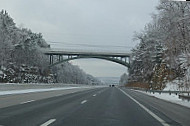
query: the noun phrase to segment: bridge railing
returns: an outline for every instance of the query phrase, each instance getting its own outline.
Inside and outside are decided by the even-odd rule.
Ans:
[[[50,48],[46,49],[41,50],[44,52],[53,51],[51,52],[56,51],[58,51],[62,52],[60,51],[65,52],[76,52],[91,53],[117,53],[130,54],[130,51],[128,50],[112,49],[113,50],[107,49],[97,49],[89,48],[91,49],[84,48],[86,49],[78,48]]]

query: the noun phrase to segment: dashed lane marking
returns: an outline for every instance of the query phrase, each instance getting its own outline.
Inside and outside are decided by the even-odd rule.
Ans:
[[[29,103],[34,101],[36,100],[28,100],[30,101],[22,102],[19,104],[24,104]]]
[[[47,126],[51,124],[57,120],[55,119],[51,119],[46,122],[40,125],[41,126]]]
[[[83,104],[87,102],[87,100],[84,100],[80,103]]]

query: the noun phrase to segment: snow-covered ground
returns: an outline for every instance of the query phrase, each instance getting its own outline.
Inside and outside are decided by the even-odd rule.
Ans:
[[[1,82],[0,87],[0,95],[18,94],[29,93],[38,92],[53,91],[60,90],[64,90],[80,88],[94,88],[103,87],[101,86],[95,86],[87,85],[71,84],[11,84],[13,83],[9,84],[2,84]]]
[[[42,89],[31,89],[17,90],[2,91],[1,90],[0,95],[18,94],[28,93],[37,92],[52,91],[57,90],[64,90],[69,89],[80,88],[78,87],[64,87],[62,88],[56,88]]]
[[[138,90],[130,89],[132,90],[144,93],[151,96],[161,99],[174,103],[182,105],[190,108],[190,101],[179,99],[179,96],[175,94],[171,94],[171,95],[168,93],[162,93],[160,94],[155,92],[154,94],[152,93],[140,90]],[[179,86],[179,82],[178,80],[174,80],[174,81],[167,83],[166,86],[163,91],[189,91],[189,88],[188,90],[184,88]],[[188,95],[186,94],[188,93],[184,94],[182,95]]]
[[[89,87],[85,86],[87,87],[84,86],[82,87],[68,87],[56,88],[42,89],[31,89],[17,90],[2,91],[1,90],[0,95],[18,94],[28,93],[39,92],[49,91],[62,90],[72,89],[81,88],[91,88]]]
[[[172,81],[167,83],[165,89],[164,87],[164,91],[190,91],[190,89],[188,89],[179,85],[180,81],[178,80],[174,80]],[[183,82],[182,81],[181,79],[181,82],[182,83],[185,83]]]
[[[11,83],[0,83],[0,91],[4,91],[17,90],[33,89],[43,89],[56,88],[71,87],[78,87],[85,86],[89,86],[91,85],[79,84],[69,84],[57,83],[53,84],[39,83],[35,83],[31,84],[33,83],[28,84],[24,84],[23,82],[23,84]]]
[[[165,88],[162,90],[167,91],[178,91],[179,90],[179,86],[176,84],[178,83],[177,80],[173,80],[175,81],[169,82],[167,83]]]
[[[148,95],[153,96],[157,98],[161,99],[174,103],[184,106],[189,107],[190,109],[190,102],[189,102],[186,100],[179,99],[179,96],[175,94],[168,95],[170,94],[168,93],[164,93],[158,94],[160,93],[153,93],[155,94],[151,93],[147,92],[147,94],[145,91],[135,90],[136,91],[141,92]],[[132,88],[131,90],[133,90]]]

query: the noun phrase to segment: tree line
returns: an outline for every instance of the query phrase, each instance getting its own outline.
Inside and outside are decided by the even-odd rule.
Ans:
[[[101,82],[92,76],[87,74],[78,67],[71,64],[67,62],[53,67],[50,69],[48,66],[49,60],[47,56],[42,53],[42,49],[50,48],[50,45],[47,44],[43,37],[41,33],[33,33],[30,29],[24,28],[18,28],[12,19],[6,11],[2,10],[0,13],[0,82],[11,83],[9,82],[16,83],[65,83],[88,84],[97,84]]]
[[[156,8],[158,13],[152,15],[152,21],[146,25],[144,29],[140,32],[135,33],[134,40],[138,40],[139,44],[132,50],[132,58],[131,67],[129,71],[128,83],[137,83],[146,84],[148,88],[152,89],[161,90],[165,87],[167,82],[175,80],[178,80],[178,85],[187,89],[190,87],[190,2],[164,0],[160,0],[159,4]]]

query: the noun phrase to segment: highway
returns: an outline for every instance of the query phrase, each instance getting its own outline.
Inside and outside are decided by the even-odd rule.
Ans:
[[[0,96],[0,126],[189,126],[190,122],[190,109],[182,106],[161,100],[154,97],[149,96],[145,94],[124,88],[110,87],[105,87],[103,88],[97,88],[85,90],[75,91],[57,91],[42,93],[37,93],[23,94],[11,96],[12,95],[4,96]]]

